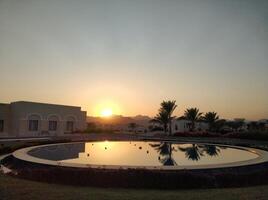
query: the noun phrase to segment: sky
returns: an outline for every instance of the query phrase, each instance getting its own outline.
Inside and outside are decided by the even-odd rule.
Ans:
[[[130,116],[139,114],[155,116],[162,100],[176,100],[178,107],[175,113],[179,117],[187,107],[198,107],[202,112],[215,111],[223,118],[231,119],[239,117],[254,120],[268,117],[268,0],[128,0],[0,0],[0,102],[7,103],[21,100],[73,105],[78,105],[90,115],[99,115],[101,110],[112,108],[114,114],[120,114]]]

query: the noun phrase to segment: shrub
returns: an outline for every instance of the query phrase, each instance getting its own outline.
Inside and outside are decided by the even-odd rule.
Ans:
[[[268,140],[268,132],[266,131],[247,131],[245,132],[235,132],[229,133],[224,135],[224,137],[231,138],[246,139],[263,140]]]
[[[174,133],[174,136],[177,137],[218,137],[222,136],[218,133],[216,133],[205,131],[200,131],[196,132],[178,132]]]
[[[268,140],[268,132],[266,131],[253,131],[235,132],[231,132],[224,134],[220,133],[203,131],[198,131],[200,132],[178,132],[174,133],[174,136],[177,137],[218,137],[231,138],[242,139],[261,140]]]

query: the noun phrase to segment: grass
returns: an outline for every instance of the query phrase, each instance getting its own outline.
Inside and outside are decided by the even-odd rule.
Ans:
[[[254,199],[263,200],[268,199],[268,185],[262,186],[243,188],[214,189],[190,190],[146,190],[124,189],[97,188],[89,187],[79,187],[60,185],[43,183],[19,179],[5,175],[0,174],[0,200],[18,200],[16,199],[24,200],[34,199],[43,200],[50,200],[54,199],[61,200],[61,199],[68,200],[73,200],[77,199],[82,200],[86,199],[95,200],[117,200],[140,199],[153,200],[174,199],[191,199],[196,200],[200,199],[235,200],[241,200]]]

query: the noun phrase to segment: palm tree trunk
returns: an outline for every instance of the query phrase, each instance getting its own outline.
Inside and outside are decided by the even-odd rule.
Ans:
[[[172,135],[172,122],[170,120],[169,125],[169,135]]]
[[[195,123],[196,122],[192,121],[192,129],[193,133],[195,129]]]
[[[164,127],[164,132],[166,135],[167,131],[167,124],[165,124]]]
[[[213,127],[212,123],[209,123],[209,131],[212,132],[213,131],[212,128]]]

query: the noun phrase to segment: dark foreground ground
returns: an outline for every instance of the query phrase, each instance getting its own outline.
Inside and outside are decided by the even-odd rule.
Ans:
[[[77,187],[42,183],[18,179],[0,174],[0,199],[3,200],[50,200],[54,199],[61,200],[82,200],[86,199],[93,200],[124,200],[133,199],[156,200],[161,200],[165,199],[176,200],[180,199],[184,200],[189,199],[196,200],[200,199],[235,200],[252,200],[250,199],[264,200],[268,200],[268,186],[263,186],[243,188],[215,189],[189,190],[145,190],[123,189],[96,188],[88,187]]]
[[[264,200],[268,199],[268,185],[257,186],[253,187],[230,188],[220,189],[206,189],[184,190],[166,190],[132,189],[126,189],[83,187],[72,186],[52,184],[38,182],[20,179],[1,174],[0,175],[0,200],[30,200],[35,199],[46,200],[55,199],[59,200],[63,199],[70,200],[68,199],[81,200],[85,199],[96,200],[108,199],[111,200],[116,199],[120,200],[135,199],[144,199],[148,200],[153,199],[155,200],[160,199],[181,199],[185,200],[190,199],[209,199],[230,200],[228,199],[240,200],[255,199]],[[195,138],[194,141],[203,141],[217,143],[226,143],[240,145],[257,146],[267,150],[267,142],[239,140],[220,140],[217,138]],[[99,136],[91,135],[90,139],[121,139],[123,137],[115,138],[111,138],[104,135]],[[8,146],[19,145],[12,142],[13,145],[1,142],[5,147]],[[193,138],[181,138],[178,140],[184,141],[193,140]],[[129,137],[123,138],[126,139]]]

